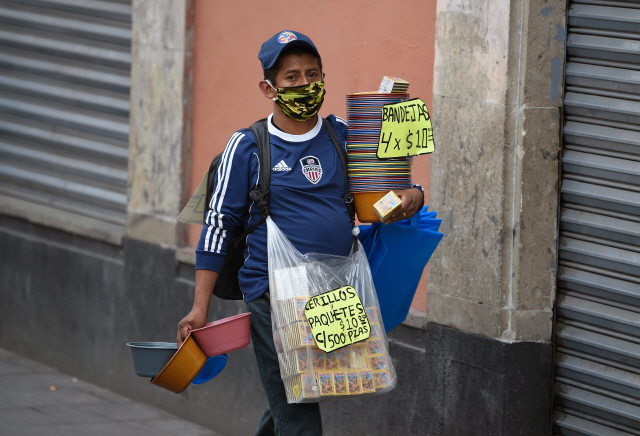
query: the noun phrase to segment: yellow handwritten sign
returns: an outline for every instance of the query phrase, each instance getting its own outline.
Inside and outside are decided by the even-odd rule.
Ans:
[[[305,305],[305,314],[317,346],[326,353],[356,342],[369,338],[371,329],[363,306],[359,296],[353,286],[346,286],[318,295],[311,297]]]
[[[409,101],[382,106],[382,123],[379,140],[377,155],[379,159],[413,156],[430,153],[434,151],[433,131],[430,117],[425,103],[420,99],[413,99]]]
[[[200,184],[186,205],[176,219],[176,221],[189,224],[198,224],[202,225],[204,221],[204,215],[206,207],[206,196],[208,176],[208,171],[207,169]]]

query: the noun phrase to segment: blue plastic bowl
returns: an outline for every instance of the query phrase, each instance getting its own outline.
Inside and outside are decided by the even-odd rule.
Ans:
[[[218,356],[208,357],[204,366],[198,374],[191,383],[195,385],[202,384],[212,379],[218,375],[222,371],[226,365],[227,361],[227,354],[223,354]]]
[[[134,369],[135,374],[142,377],[148,377],[152,378],[159,374],[176,352],[178,348],[177,343],[157,342],[131,342],[127,344],[129,348]]]

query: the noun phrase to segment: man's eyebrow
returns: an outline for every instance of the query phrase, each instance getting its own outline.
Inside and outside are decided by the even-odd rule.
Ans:
[[[283,73],[285,74],[296,73],[300,72],[300,69],[298,68],[294,68],[287,70]],[[320,71],[320,68],[318,67],[312,67],[305,71]]]

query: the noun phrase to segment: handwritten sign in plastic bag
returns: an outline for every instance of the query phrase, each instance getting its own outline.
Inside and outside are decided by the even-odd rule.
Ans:
[[[295,248],[269,216],[267,221],[268,267],[273,337],[288,403],[305,403],[384,394],[396,388],[397,378],[391,357],[370,268],[363,246],[356,239],[349,257],[314,253],[302,254]]]
[[[310,297],[305,306],[305,313],[315,342],[320,349],[326,352],[330,352],[356,342],[368,339],[370,335],[370,327],[365,310],[358,294],[352,286],[346,286],[318,295]]]

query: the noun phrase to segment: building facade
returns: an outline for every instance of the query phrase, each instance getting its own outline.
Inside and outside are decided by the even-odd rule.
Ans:
[[[419,290],[410,317],[388,335],[399,384],[393,393],[372,399],[322,404],[326,434],[531,435],[574,434],[640,434],[640,332],[636,320],[640,305],[640,157],[640,3],[603,0],[494,2],[433,1],[320,3],[295,5],[277,0],[261,6],[249,0],[231,3],[200,0],[143,0],[83,3],[61,0],[0,1],[0,217],[0,345],[225,434],[251,434],[266,403],[250,347],[231,353],[226,370],[214,380],[175,396],[133,375],[126,341],[174,339],[177,322],[190,310],[194,291],[193,250],[199,230],[174,221],[210,163],[233,132],[268,114],[272,105],[256,89],[262,76],[256,54],[262,41],[289,25],[313,38],[323,56],[328,94],[321,114],[345,115],[344,94],[375,90],[384,74],[411,80],[410,92],[431,107],[437,151],[414,166],[414,180],[427,188],[429,204],[443,219],[443,239]],[[246,311],[244,303],[214,300],[209,315],[212,320]]]

